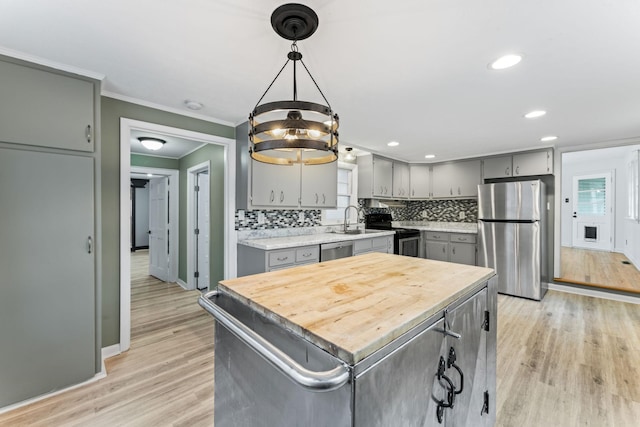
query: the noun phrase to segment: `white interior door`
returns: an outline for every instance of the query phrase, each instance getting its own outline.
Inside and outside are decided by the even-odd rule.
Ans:
[[[169,274],[169,254],[168,237],[169,229],[168,206],[168,177],[152,178],[149,184],[149,255],[150,259],[149,266],[149,274],[163,281],[167,281]]]
[[[198,230],[196,234],[197,261],[196,270],[197,274],[196,281],[196,285],[198,289],[204,289],[209,287],[210,277],[210,184],[208,171],[197,173],[197,183],[196,202],[197,206],[196,211],[196,229]]]
[[[611,251],[613,247],[612,231],[613,227],[612,222],[614,213],[613,208],[612,194],[613,190],[611,173],[596,174],[573,177],[573,218],[572,247]]]

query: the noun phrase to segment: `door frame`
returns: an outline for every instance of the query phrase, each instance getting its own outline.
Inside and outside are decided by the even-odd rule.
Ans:
[[[235,231],[235,208],[236,162],[235,139],[228,138],[126,118],[121,117],[120,122],[120,333],[119,352],[129,350],[131,331],[131,282],[130,273],[131,269],[129,239],[130,234],[129,187],[131,144],[131,131],[138,130],[163,134],[221,146],[224,148],[224,243],[224,278],[236,277],[237,239]]]
[[[173,169],[154,168],[137,166],[131,166],[131,172],[136,173],[144,173],[169,177],[168,193],[171,194],[169,204],[169,251],[170,249],[168,276],[167,282],[176,282],[178,278],[179,242],[179,170]]]
[[[196,198],[194,189],[196,176],[197,174],[206,170],[209,174],[209,181],[211,184],[210,175],[210,161],[206,161],[187,169],[187,257],[187,289],[191,290],[195,290],[196,286],[194,278],[195,269],[197,262],[196,255],[196,240],[194,237],[194,233],[189,230],[193,230],[196,222]]]

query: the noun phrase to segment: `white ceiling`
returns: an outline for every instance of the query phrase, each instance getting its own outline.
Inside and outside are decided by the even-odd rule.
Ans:
[[[299,43],[304,60],[341,120],[341,142],[409,161],[424,161],[424,154],[437,154],[435,161],[550,146],[538,140],[544,135],[557,135],[556,147],[640,138],[640,2],[634,0],[539,0],[533,1],[479,0],[306,0],[319,16],[320,26],[312,37]],[[231,125],[243,122],[285,60],[291,43],[277,36],[270,26],[270,14],[283,0],[135,0],[0,0],[0,48],[106,75],[102,91],[107,95],[130,98],[189,113],[183,102],[189,98],[205,105],[197,114]],[[504,53],[522,53],[525,59],[513,69],[490,71],[487,64]],[[269,92],[269,100],[292,98],[290,73]],[[306,81],[300,81],[299,99],[315,101],[319,98]],[[534,109],[547,109],[548,115],[531,121],[522,115]],[[401,142],[397,148],[386,147],[391,139]]]

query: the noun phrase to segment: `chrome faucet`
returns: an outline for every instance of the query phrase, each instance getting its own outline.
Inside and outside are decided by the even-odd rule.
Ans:
[[[356,209],[357,215],[357,223],[359,223],[359,219],[361,210],[362,209],[354,205],[349,205],[345,208],[344,215],[344,232],[347,233],[349,224],[348,219],[348,214],[349,208],[353,208]]]

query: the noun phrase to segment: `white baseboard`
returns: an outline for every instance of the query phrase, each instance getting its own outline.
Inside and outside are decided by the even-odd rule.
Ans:
[[[552,290],[580,295],[589,296],[604,299],[636,304],[640,304],[640,295],[636,296],[614,292],[615,291],[611,291],[596,289],[588,289],[584,287],[565,284],[549,283],[548,288]]]
[[[179,285],[184,289],[187,290],[189,290],[188,284],[182,280],[180,279],[179,279],[175,282]]]
[[[101,371],[97,373],[92,377],[85,381],[53,392],[48,393],[26,400],[7,406],[0,408],[0,414],[8,412],[28,405],[75,389],[90,384],[106,377],[107,373],[105,366],[104,360],[117,355],[121,353],[119,344],[115,344],[101,349]]]

